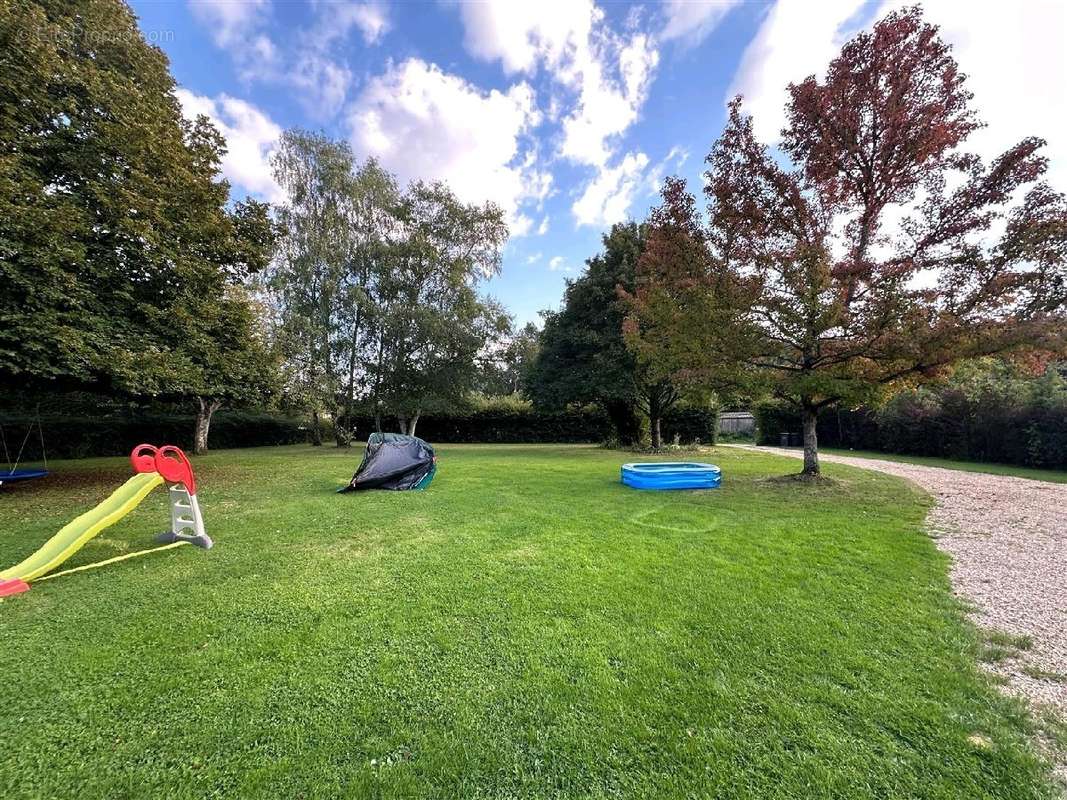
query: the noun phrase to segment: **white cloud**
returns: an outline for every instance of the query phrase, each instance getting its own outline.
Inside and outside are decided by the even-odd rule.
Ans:
[[[254,40],[254,31],[264,21],[269,8],[269,0],[188,0],[190,11],[196,20],[211,32],[212,37],[217,45],[224,48]]]
[[[279,40],[281,47],[269,34],[271,0],[188,0],[191,12],[200,24],[208,29],[216,45],[227,51],[241,80],[247,83],[265,83],[290,87],[307,114],[316,120],[325,121],[333,119],[343,106],[354,78],[338,48],[345,44],[353,28],[360,29],[365,44],[374,44],[389,30],[388,11],[382,3],[327,3],[318,8],[314,21],[307,27]]]
[[[464,44],[471,54],[486,61],[500,61],[506,73],[533,73],[542,66],[571,103],[567,114],[561,110],[565,100],[553,95],[550,101],[550,120],[562,115],[563,135],[560,153],[576,163],[603,167],[612,155],[615,140],[635,122],[646,99],[658,58],[654,41],[645,33],[616,34],[607,26],[604,13],[589,0],[549,0],[537,3],[516,3],[505,0],[489,0],[485,2],[468,2],[458,5],[465,30]]]
[[[518,237],[522,237],[528,235],[533,225],[533,220],[527,215],[520,213],[511,213],[508,218],[508,222],[509,236],[513,238]]]
[[[532,254],[526,258],[526,264],[533,264],[537,262],[543,257],[541,251],[536,253]]]
[[[330,2],[325,4],[316,24],[308,33],[308,42],[316,50],[323,50],[339,42],[345,42],[353,28],[358,28],[366,45],[376,45],[391,28],[388,9],[382,2]]]
[[[574,163],[595,168],[581,198],[572,207],[580,224],[596,224],[595,220],[625,212],[636,191],[636,177],[648,160],[637,166],[638,156],[630,155],[611,168],[625,134],[639,118],[659,61],[656,40],[637,26],[641,14],[631,11],[623,33],[612,30],[603,11],[590,0],[548,0],[536,3],[516,3],[505,0],[487,0],[483,2],[462,2],[457,5],[464,25],[464,46],[472,55],[486,61],[499,61],[506,74],[533,75],[542,69],[550,82],[546,119],[560,127],[558,155]],[[692,31],[701,26],[712,27],[714,11],[703,10],[687,30]]]
[[[561,256],[555,256],[549,260],[548,267],[550,271],[558,271],[564,267],[564,263],[565,259]]]
[[[822,0],[815,2],[800,0],[779,0],[768,13],[755,37],[746,48],[728,95],[744,94],[746,111],[752,115],[756,135],[766,142],[776,142],[786,121],[785,112],[788,83],[801,81],[811,73],[821,74],[849,34],[846,24],[863,5],[864,0]]]
[[[347,115],[354,149],[362,156],[374,156],[402,179],[443,179],[464,202],[495,201],[509,216],[513,236],[528,233],[534,221],[520,211],[525,202],[541,202],[550,190],[552,176],[535,168],[534,161],[524,151],[530,130],[540,121],[532,90],[525,82],[514,85],[506,91],[484,92],[463,79],[418,59],[408,59],[369,81]]]
[[[346,66],[318,56],[313,53],[303,55],[292,70],[287,71],[286,82],[299,90],[298,98],[308,113],[317,119],[332,119],[342,108],[352,81],[352,74]]]
[[[649,162],[648,156],[641,152],[627,154],[615,167],[605,167],[586,187],[583,193],[571,207],[578,225],[606,226],[627,219],[629,209],[639,190],[645,185],[645,171]]]
[[[692,46],[698,44],[715,28],[727,13],[739,4],[741,0],[664,0],[663,9],[666,21],[659,37],[662,41],[681,39],[684,45]]]
[[[507,74],[533,72],[541,62],[553,68],[580,47],[586,45],[594,23],[603,16],[589,0],[547,0],[535,3],[518,3],[505,0],[488,0],[484,2],[460,2],[458,6],[465,32],[464,45],[471,54],[486,61],[500,60]]]
[[[378,3],[358,3],[347,6],[347,11],[337,14],[342,19],[348,18],[361,30],[365,43],[370,45],[376,44],[390,28],[388,13],[385,7]]]
[[[549,229],[549,216],[545,215],[542,219],[538,227],[537,231],[537,235],[542,236],[548,233]]]
[[[685,164],[689,156],[689,151],[678,145],[672,147],[665,157],[648,171],[648,191],[653,194],[660,194],[664,178],[668,172],[675,173]]]
[[[578,87],[577,107],[563,119],[562,154],[575,162],[604,168],[612,153],[614,140],[621,135],[637,120],[647,95],[653,72],[658,62],[658,54],[650,38],[640,33],[616,51],[616,61],[613,65],[607,53],[590,50],[581,54],[573,68],[574,74],[570,81]],[[610,77],[614,67],[620,78]],[[598,50],[612,50],[609,46]]]
[[[175,91],[185,116],[191,120],[201,113],[210,118],[227,141],[227,152],[221,160],[221,173],[237,188],[271,202],[278,202],[284,199],[284,193],[273,179],[269,158],[282,132],[280,127],[256,107],[243,100],[222,94],[213,99],[180,88]]]

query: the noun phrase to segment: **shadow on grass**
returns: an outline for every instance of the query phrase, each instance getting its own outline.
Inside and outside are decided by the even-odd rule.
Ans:
[[[50,472],[48,476],[36,480],[6,484],[0,490],[0,496],[7,494],[14,496],[27,496],[94,487],[120,483],[131,475],[129,469],[107,467],[100,469]]]
[[[763,478],[760,482],[768,484],[792,486],[799,485],[816,486],[830,488],[836,487],[841,485],[840,481],[821,475],[809,475],[802,473],[793,473],[785,475]]]

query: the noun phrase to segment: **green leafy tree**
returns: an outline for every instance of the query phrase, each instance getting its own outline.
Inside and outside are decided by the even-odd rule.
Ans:
[[[477,283],[499,271],[501,249],[508,233],[499,207],[461,204],[444,184],[416,183],[401,192],[394,178],[372,160],[357,164],[347,143],[293,129],[284,134],[274,158],[275,177],[287,192],[289,201],[279,209],[278,220],[283,233],[279,256],[268,282],[279,311],[278,337],[286,359],[287,395],[309,406],[317,436],[322,413],[332,415],[338,445],[349,445],[352,433],[347,424],[356,406],[397,415],[404,430],[414,430],[420,413],[458,403],[474,384],[478,354],[506,328],[506,317],[498,305],[476,294]]]
[[[534,323],[529,322],[516,332],[509,323],[509,329],[498,344],[480,357],[479,373],[475,388],[484,396],[492,397],[517,396],[523,392],[540,347],[540,331]]]
[[[366,390],[370,371],[365,364],[374,356],[372,346],[377,339],[378,288],[386,271],[386,247],[396,225],[400,194],[394,178],[371,160],[358,166],[348,144],[294,128],[284,133],[273,158],[274,177],[287,192],[288,201],[277,210],[282,237],[278,261],[267,282],[279,305],[278,337],[287,362],[288,394],[310,410],[315,443],[321,443],[320,419],[324,413],[334,417],[337,445],[346,446],[352,441],[345,423],[360,392]]]
[[[229,186],[217,177],[224,141],[204,117],[192,123],[183,120],[164,53],[145,42],[128,7],[117,0],[0,3],[0,310],[0,375],[41,391],[84,389],[126,396],[198,398],[215,356],[202,346],[196,351],[184,349],[194,333],[181,324],[193,299],[221,295],[266,264],[272,242],[266,207],[252,201],[227,208]],[[223,396],[224,375],[212,381],[214,393]]]
[[[655,423],[678,399],[678,394],[671,382],[638,362],[623,338],[623,326],[628,306],[618,292],[632,293],[635,285],[635,269],[645,245],[646,228],[635,223],[615,224],[603,238],[603,252],[588,260],[585,274],[567,284],[561,311],[545,313],[539,353],[529,375],[527,392],[537,405],[554,409],[573,404],[595,403],[603,407],[611,419],[621,444],[632,444],[641,438],[639,411],[649,415],[654,436],[658,427]]]
[[[480,353],[507,333],[511,322],[499,304],[476,293],[479,282],[499,272],[502,248],[509,234],[500,208],[492,204],[478,205],[461,203],[444,184],[414,183],[405,194],[398,210],[397,235],[390,248],[378,281],[379,343],[372,400],[376,409],[397,415],[402,432],[413,435],[421,412],[442,411],[463,403],[467,394],[476,386]]]

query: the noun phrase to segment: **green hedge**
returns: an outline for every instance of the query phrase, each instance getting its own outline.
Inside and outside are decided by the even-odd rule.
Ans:
[[[1067,468],[1067,401],[1059,400],[1042,403],[983,403],[952,389],[936,393],[910,393],[897,397],[883,409],[829,410],[819,416],[817,431],[820,446],[853,449],[1058,469]],[[776,404],[763,404],[755,410],[759,443],[778,446],[781,433],[799,434],[801,427],[799,416],[790,408]],[[793,445],[801,443],[794,437]]]
[[[608,416],[597,410],[567,411],[549,414],[533,411],[492,409],[465,414],[429,415],[419,418],[416,434],[430,442],[459,443],[598,443],[612,439],[613,429]],[[172,444],[191,449],[195,417],[188,415],[140,412],[102,414],[96,417],[47,414],[41,416],[48,458],[78,458],[94,456],[126,455],[137,443]],[[219,411],[213,417],[209,441],[211,449],[220,449],[304,443],[309,439],[306,421],[270,414]],[[718,411],[682,409],[670,413],[662,423],[664,439],[668,444],[677,436],[682,443],[715,443],[717,433]],[[12,459],[33,419],[22,415],[0,415]],[[364,440],[376,429],[372,417],[354,417],[356,440]],[[23,458],[24,464],[40,461],[40,444],[34,430]],[[398,430],[395,418],[383,420],[383,430]]]
[[[416,435],[430,442],[465,443],[568,443],[601,442],[610,437],[611,425],[606,416],[598,411],[567,411],[556,413],[543,413],[531,411],[511,411],[494,409],[461,414],[420,416],[416,428]],[[356,440],[365,440],[376,427],[371,416],[358,416],[353,419]],[[398,430],[396,418],[382,418],[382,430],[393,431]]]
[[[175,444],[183,448],[192,449],[195,417],[191,415],[141,413],[126,415],[105,415],[91,418],[54,415],[42,415],[41,419],[48,458],[79,458],[93,456],[124,455],[139,443]],[[268,414],[219,411],[213,416],[209,439],[211,449],[236,448],[300,443],[306,440],[307,431],[300,420]],[[33,418],[22,416],[0,417],[11,458],[14,458],[29,425],[35,424]],[[23,458],[24,462],[40,461],[40,442],[35,430],[30,438]]]
[[[569,411],[550,413],[532,411],[491,409],[467,414],[431,415],[420,417],[415,431],[419,437],[431,442],[460,443],[598,443],[610,440],[615,432],[606,414],[598,410]],[[676,434],[682,443],[702,442],[712,444],[717,440],[718,410],[679,409],[664,418],[662,429],[665,442],[671,442]],[[358,416],[353,418],[356,439],[364,439],[376,428],[371,416]],[[398,430],[395,418],[383,418],[383,430]]]

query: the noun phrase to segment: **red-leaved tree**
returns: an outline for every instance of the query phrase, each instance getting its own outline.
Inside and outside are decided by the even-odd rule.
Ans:
[[[680,390],[698,394],[710,391],[733,391],[743,384],[745,357],[755,352],[752,327],[744,324],[751,301],[751,283],[740,279],[715,257],[694,199],[681,178],[667,177],[661,191],[662,203],[650,212],[644,249],[636,265],[633,292],[617,289],[626,309],[623,331],[626,344],[637,360],[639,369],[653,382],[661,381]],[[658,428],[653,420],[652,431],[653,446],[659,447]]]
[[[710,203],[708,239],[713,259],[753,290],[743,329],[758,336],[759,346],[745,357],[749,367],[765,376],[774,395],[796,406],[803,419],[805,476],[819,474],[815,420],[820,411],[836,403],[870,402],[894,386],[931,377],[959,359],[1038,343],[1062,326],[1066,290],[1067,202],[1040,179],[1048,167],[1039,138],[1027,138],[987,164],[962,146],[981,123],[969,105],[972,97],[947,45],[916,7],[891,14],[846,44],[822,81],[813,76],[789,87],[788,121],[777,154],[758,141],[737,97],[730,105],[727,127],[707,158],[706,191]]]

